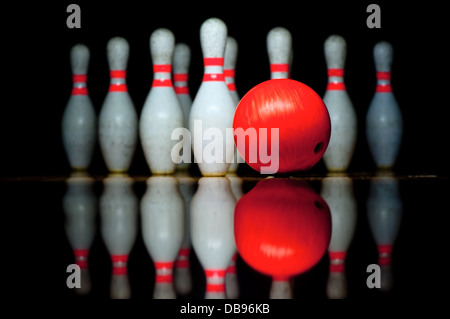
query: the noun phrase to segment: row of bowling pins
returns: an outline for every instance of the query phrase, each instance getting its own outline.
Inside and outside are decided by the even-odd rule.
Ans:
[[[238,47],[235,39],[227,36],[227,26],[220,19],[210,18],[203,23],[200,30],[200,37],[204,60],[204,78],[193,102],[188,89],[188,71],[190,60],[190,48],[185,44],[175,45],[175,39],[171,31],[164,29],[155,30],[150,37],[150,45],[154,76],[152,86],[144,105],[139,123],[139,132],[145,156],[152,173],[161,174],[173,173],[177,166],[170,155],[177,141],[171,139],[172,131],[178,127],[193,127],[194,120],[202,120],[203,128],[215,127],[223,131],[225,149],[234,149],[234,162],[230,164],[226,153],[223,163],[198,163],[201,173],[205,176],[222,176],[229,172],[235,172],[238,166],[233,140],[226,138],[225,129],[231,127],[235,109],[239,101],[234,78]],[[129,51],[128,43],[122,38],[113,38],[108,42],[107,51],[110,70],[111,84],[100,113],[99,126],[100,147],[108,169],[113,172],[128,172],[135,150],[138,136],[138,118],[126,85],[126,69]],[[344,85],[344,67],[346,56],[346,42],[341,36],[332,35],[325,42],[324,48],[328,71],[328,85],[323,98],[330,115],[332,130],[329,146],[323,157],[326,167],[331,171],[344,171],[348,169],[355,149],[358,128],[355,110]],[[395,163],[399,150],[403,131],[401,114],[390,84],[393,49],[388,42],[379,42],[374,49],[375,64],[377,72],[377,87],[366,117],[366,132],[369,146],[377,166],[391,168]],[[89,51],[84,45],[77,45],[72,50],[73,91],[63,116],[63,142],[72,168],[86,169],[90,163],[96,139],[96,116],[86,88]],[[267,45],[272,79],[289,77],[293,56],[291,32],[281,27],[275,27],[267,34]],[[195,132],[191,129],[194,157],[200,159],[205,145],[195,145]],[[173,64],[174,85],[171,80],[172,60]],[[182,164],[178,166],[186,168],[189,164]]]
[[[201,41],[204,58],[205,72],[202,84],[193,102],[188,87],[188,71],[190,60],[190,47],[182,43],[175,45],[175,37],[170,30],[162,28],[155,30],[150,37],[150,48],[153,65],[153,81],[139,120],[126,85],[126,71],[129,53],[128,41],[120,37],[113,38],[108,42],[107,51],[111,80],[109,89],[99,115],[99,142],[104,159],[109,171],[119,173],[127,172],[131,164],[139,135],[146,160],[153,174],[172,174],[177,168],[186,168],[189,163],[176,163],[180,158],[180,154],[174,154],[173,150],[177,143],[183,145],[184,141],[172,140],[172,134],[176,128],[191,127],[194,120],[201,120],[204,130],[213,127],[224,130],[231,127],[235,109],[239,100],[234,84],[234,70],[237,53],[237,42],[231,37],[227,37],[227,27],[221,20],[212,18],[206,21],[201,28]],[[85,169],[89,166],[96,142],[97,120],[86,86],[89,51],[85,45],[76,45],[71,52],[73,79],[73,90],[62,119],[63,142],[71,167],[75,169]],[[237,159],[231,164],[229,160],[222,163],[199,163],[202,174],[206,176],[222,176],[236,171],[238,166]],[[201,158],[202,145],[193,146],[194,156]],[[227,138],[227,148],[235,151],[233,138]],[[174,82],[172,82],[172,63]],[[192,129],[192,141],[195,136]]]
[[[153,298],[174,298],[178,295],[188,294],[192,289],[189,259],[190,252],[193,248],[204,270],[206,278],[206,298],[239,298],[239,287],[235,264],[237,254],[233,231],[233,214],[236,201],[243,195],[241,179],[237,177],[219,178],[202,178],[198,181],[189,177],[150,177],[147,181],[147,189],[140,204],[142,235],[147,249],[154,263],[156,274]],[[113,264],[111,287],[111,298],[129,298],[131,293],[127,272],[127,261],[137,235],[139,203],[133,189],[133,180],[126,176],[117,176],[104,179],[104,189],[100,199],[101,232]],[[353,183],[349,177],[326,177],[321,184],[321,195],[330,207],[332,222],[332,234],[328,249],[330,263],[327,291],[328,298],[345,298],[347,293],[345,263],[347,252],[353,239],[357,222],[357,204],[353,192]],[[391,177],[377,177],[372,180],[367,205],[368,222],[378,248],[382,290],[389,290],[393,284],[391,263],[392,249],[399,230],[403,208],[397,180]],[[82,269],[82,289],[78,292],[88,292],[90,288],[88,264],[89,250],[94,238],[97,201],[93,191],[93,180],[86,176],[73,176],[67,180],[68,188],[63,200],[66,219],[66,232],[77,262]],[[269,298],[292,298],[293,292],[290,280],[273,279]]]

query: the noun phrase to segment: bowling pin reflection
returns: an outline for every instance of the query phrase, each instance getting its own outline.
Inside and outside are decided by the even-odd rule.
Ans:
[[[353,183],[351,178],[342,175],[340,176],[327,177],[322,180],[321,195],[327,203],[330,209],[332,222],[332,230],[330,243],[328,249],[330,264],[326,292],[329,299],[342,299],[347,297],[347,280],[345,270],[345,262],[347,251],[354,236],[357,218],[357,205],[353,190]]]
[[[81,277],[80,288],[74,291],[82,295],[88,294],[91,290],[91,286],[90,275],[88,265],[88,254],[95,235],[95,221],[97,209],[97,199],[93,191],[93,179],[85,173],[74,173],[66,180],[67,189],[63,199],[63,208],[65,215],[65,230],[74,254],[76,263],[80,268]]]
[[[110,296],[114,299],[127,299],[131,297],[131,290],[128,275],[128,257],[136,239],[138,218],[138,199],[133,190],[133,181],[128,175],[122,174],[113,174],[104,179],[104,188],[100,200],[101,234],[112,261],[112,276],[110,288]]]
[[[367,210],[369,225],[374,239],[377,245],[378,253],[378,264],[381,269],[381,285],[380,289],[383,291],[388,291],[392,289],[393,284],[392,261],[392,250],[400,227],[403,209],[403,204],[400,196],[398,180],[388,172],[380,174],[371,180],[368,200],[367,201]]]
[[[146,247],[153,261],[156,272],[155,283],[153,294],[153,299],[176,299],[176,294],[173,281],[173,270],[175,261],[184,239],[185,227],[185,219],[184,200],[178,188],[178,182],[176,178],[172,176],[152,176],[147,181],[147,189],[141,200],[141,218],[143,239]]]
[[[228,299],[235,299],[239,298],[239,285],[236,266],[236,260],[238,255],[237,250],[233,255],[231,263],[227,269],[226,276],[226,294]],[[243,195],[243,190],[242,188],[243,180],[235,174],[227,174],[227,178],[230,180],[230,184],[232,192],[237,202]]]
[[[231,263],[236,250],[233,231],[233,218],[236,201],[232,192],[229,179],[225,177],[201,177],[198,182],[198,188],[191,202],[191,235],[192,245],[206,276],[206,288],[205,299],[226,299],[226,288],[225,277],[227,269]]]
[[[258,182],[256,186],[242,197],[236,206],[234,223],[236,244],[240,255],[247,264],[259,272],[273,278],[269,298],[292,298],[293,294],[290,279],[297,275],[308,271],[318,263],[324,255],[329,245],[331,234],[331,219],[329,207],[322,197],[313,190],[306,182],[295,179],[286,179],[270,178]]]
[[[197,183],[196,179],[192,178],[186,171],[179,171],[175,174],[178,181],[178,188],[184,200],[185,219],[184,226],[184,237],[175,262],[174,275],[175,292],[180,295],[188,295],[192,290],[193,285],[192,282],[192,277],[190,265],[191,242],[190,233],[190,206],[191,200],[196,191]]]

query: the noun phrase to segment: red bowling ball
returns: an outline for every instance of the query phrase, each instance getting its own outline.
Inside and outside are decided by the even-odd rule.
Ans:
[[[328,145],[331,132],[331,125],[328,111],[321,97],[310,87],[300,82],[289,79],[271,79],[257,85],[245,94],[236,108],[233,124],[235,143],[238,150],[243,159],[254,169],[262,173],[285,173],[308,170],[316,164],[322,157]],[[271,164],[272,168],[268,169]]]
[[[246,263],[259,272],[277,278],[288,278],[304,272],[316,265],[326,253],[331,236],[331,217],[329,207],[323,198],[318,194],[304,181],[293,179],[286,179],[270,178],[261,181],[238,201],[235,210],[234,222],[235,242],[240,255]]]

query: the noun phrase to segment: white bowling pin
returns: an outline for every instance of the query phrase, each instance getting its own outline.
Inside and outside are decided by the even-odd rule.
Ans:
[[[235,72],[237,57],[238,49],[238,45],[236,40],[232,37],[228,36],[225,48],[224,59],[224,71],[225,81],[230,92],[235,102],[235,108],[239,104],[240,98],[236,88],[235,81]],[[228,172],[231,173],[235,173],[239,166],[239,162],[245,162],[237,151],[235,146],[233,161],[230,165]]]
[[[100,199],[101,235],[112,260],[112,276],[110,290],[111,298],[116,299],[127,299],[131,297],[131,289],[128,276],[128,258],[134,244],[137,235],[138,219],[138,199],[133,190],[133,181],[128,175],[110,175],[104,179],[104,189]]]
[[[324,44],[325,57],[328,70],[328,84],[323,99],[329,112],[332,130],[328,147],[323,156],[324,163],[328,170],[333,171],[344,171],[348,169],[353,156],[356,143],[357,133],[357,119],[355,109],[347,92],[344,81],[344,67],[346,58],[347,46],[346,41],[340,35],[331,35],[326,40]]]
[[[273,276],[269,294],[269,299],[293,299],[293,289],[292,285],[291,280],[289,277],[274,277]]]
[[[127,172],[131,164],[135,151],[138,135],[137,125],[138,121],[136,110],[128,92],[126,81],[126,70],[129,54],[129,46],[127,41],[123,38],[119,37],[115,37],[108,42],[107,49],[107,54],[110,71],[110,86],[99,115],[99,141],[104,160],[109,171],[118,173]]]
[[[74,290],[78,293],[83,295],[89,293],[91,289],[91,284],[88,261],[88,255],[95,235],[96,225],[97,199],[93,190],[93,186],[94,182],[92,178],[85,174],[73,174],[66,180],[67,190],[63,198],[63,208],[65,215],[65,228],[67,236],[75,257],[75,263],[80,267],[81,277],[80,288]]]
[[[330,209],[332,222],[332,231],[328,251],[330,261],[329,274],[327,284],[327,296],[331,299],[342,299],[347,297],[347,280],[345,270],[345,261],[347,252],[355,233],[357,217],[357,204],[353,189],[353,183],[351,178],[343,176],[325,177],[322,182],[321,193],[322,198],[326,201]]]
[[[185,218],[185,223],[184,237],[175,263],[174,274],[174,283],[177,294],[182,295],[188,295],[192,290],[192,277],[190,263],[191,246],[190,229],[190,206],[191,200],[196,190],[197,180],[189,176],[186,176],[184,172],[180,171],[176,176],[178,182],[178,186],[184,200]]]
[[[89,49],[84,45],[78,44],[71,48],[71,63],[73,78],[73,86],[71,94],[63,114],[62,121],[62,133],[63,145],[71,167],[73,169],[86,170],[91,162],[96,143],[97,129],[97,119],[94,108],[88,93],[87,84],[87,76],[90,54]]]
[[[142,234],[145,245],[154,263],[156,274],[153,295],[153,299],[175,299],[176,295],[173,282],[173,272],[174,264],[184,238],[184,225],[185,221],[183,197],[179,191],[176,177],[166,176],[152,176],[147,181],[147,189],[141,201],[141,220]]]
[[[150,41],[150,47],[153,64],[153,72],[154,76],[151,88],[143,107],[140,120],[140,135],[145,157],[152,173],[155,174],[173,174],[181,156],[177,155],[173,158],[172,150],[179,141],[171,139],[172,132],[177,128],[184,127],[183,113],[181,106],[174,89],[171,77],[172,67],[172,61],[175,43],[175,38],[172,32],[167,29],[161,28],[156,30],[151,34]]]
[[[378,253],[378,264],[381,269],[381,290],[386,291],[390,290],[393,284],[392,267],[392,250],[400,228],[403,210],[403,204],[400,196],[398,180],[392,176],[385,175],[376,177],[370,182],[369,196],[367,202],[367,210],[369,225],[374,239],[377,245]]]
[[[269,31],[266,40],[267,49],[269,58],[270,68],[270,75],[271,79],[284,79],[289,78],[290,72],[290,64],[292,56],[292,37],[290,32],[286,29],[282,27],[275,27]]]
[[[225,279],[226,271],[231,262],[236,249],[234,238],[234,210],[236,202],[231,190],[230,183],[228,179],[224,177],[201,177],[198,183],[198,188],[191,202],[191,239],[193,248],[205,272],[206,278],[206,288],[205,299],[221,299],[226,298],[226,294]]]
[[[179,43],[175,45],[173,57],[173,71],[174,89],[177,96],[180,102],[183,111],[184,119],[184,124],[187,129],[189,122],[189,118],[190,112],[192,105],[192,99],[190,93],[188,84],[189,74],[189,69],[191,57],[191,52],[190,48],[187,44],[183,43]],[[190,164],[183,161],[177,165],[177,169],[185,169],[189,168]]]
[[[215,18],[210,18],[203,23],[200,29],[200,38],[204,61],[204,74],[202,82],[192,104],[189,126],[191,134],[192,147],[195,160],[203,176],[224,176],[228,171],[230,164],[233,160],[234,148],[234,138],[232,132],[232,127],[235,108],[235,104],[225,82],[223,71],[225,46],[227,35],[227,27],[222,20]]]
[[[373,53],[375,62],[377,82],[376,91],[369,106],[366,118],[366,134],[370,150],[375,163],[378,168],[393,168],[398,155],[401,143],[403,131],[403,121],[401,112],[392,90],[391,83],[391,68],[393,57],[393,47],[388,43],[383,41],[376,44]]]
[[[236,107],[240,100],[239,95],[236,88],[235,81],[235,71],[237,59],[238,49],[238,45],[236,40],[232,37],[228,36],[227,38],[224,55],[224,71],[225,81],[230,92],[235,102]]]

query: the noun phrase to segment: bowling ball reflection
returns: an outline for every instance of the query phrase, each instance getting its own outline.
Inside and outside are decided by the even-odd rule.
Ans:
[[[331,236],[331,217],[328,205],[306,182],[299,180],[270,178],[258,182],[255,187],[242,197],[238,202],[235,209],[234,224],[235,239],[237,248],[241,256],[251,267],[260,272],[275,277],[290,277],[305,272],[317,264],[326,252]]]

